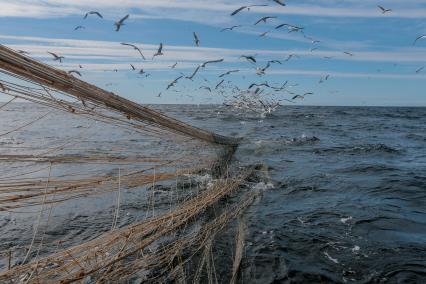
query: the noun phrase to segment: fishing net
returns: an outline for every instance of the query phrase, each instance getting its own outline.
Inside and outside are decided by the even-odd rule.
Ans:
[[[239,140],[202,130],[84,82],[69,74],[28,58],[0,45],[0,90],[2,101],[0,107],[0,259],[0,282],[5,283],[105,283],[188,281],[216,280],[212,250],[216,235],[250,205],[259,193],[247,190],[247,178],[253,174],[253,169],[229,169],[228,163]],[[229,277],[235,279],[231,263]]]

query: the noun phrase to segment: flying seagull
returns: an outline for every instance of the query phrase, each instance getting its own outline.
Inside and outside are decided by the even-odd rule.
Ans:
[[[291,58],[295,57],[299,57],[299,56],[295,54],[291,54],[289,55],[288,55],[286,59],[285,60],[285,61],[289,61]]]
[[[76,70],[72,70],[68,71],[68,74],[74,74],[72,73],[76,74],[81,77],[82,76],[80,72]]]
[[[229,74],[239,72],[239,70],[230,70],[232,71],[228,71],[224,73],[219,76],[221,78],[227,75],[231,75]]]
[[[251,7],[264,7],[269,5],[250,5],[248,6],[243,6],[239,8],[233,12],[232,11],[231,16],[233,16],[237,14],[243,10],[246,9],[249,11]]]
[[[384,14],[388,12],[391,12],[393,10],[391,9],[386,9],[383,7],[379,5],[377,6],[382,12],[382,14]]]
[[[62,56],[58,56],[57,54],[50,52],[46,52],[50,54],[55,58],[52,60],[56,61],[60,61],[58,62],[62,63],[62,60],[65,58]]]
[[[159,56],[163,55],[162,51],[163,47],[163,45],[161,42],[157,51],[153,56],[153,58],[157,56]]]
[[[264,37],[271,31],[265,31],[267,32],[263,32],[263,33],[258,36],[260,37]]]
[[[286,6],[286,4],[280,0],[273,0],[273,1],[282,6]]]
[[[234,26],[222,29],[221,32],[223,32],[229,30],[231,31],[235,28],[241,27],[241,25],[234,25]]]
[[[426,35],[420,35],[422,36],[418,36],[415,40],[413,44],[414,46],[416,44],[418,40],[426,39]]]
[[[136,70],[136,69],[133,64],[130,64],[130,65],[132,69],[132,70]]]
[[[127,15],[118,21],[117,20],[114,24],[116,28],[115,30],[117,33],[120,29],[123,24],[124,26],[124,21],[128,19],[129,18],[129,14],[127,14]]]
[[[168,85],[166,89],[167,90],[175,85],[183,76],[180,76],[177,78]]]
[[[127,43],[122,42],[122,43],[119,44],[126,46],[129,46],[138,51],[143,59],[146,60],[146,59],[139,48],[135,45]]]
[[[218,89],[219,85],[220,87],[224,81],[224,79],[222,79],[215,87],[215,89]]]
[[[275,19],[278,17],[272,16],[266,16],[264,17],[263,17],[257,21],[254,25],[256,25],[260,23],[261,22],[262,22],[266,23],[268,19]]]
[[[241,56],[240,57],[240,58],[244,58],[248,61],[254,63],[256,63],[256,58],[255,60],[254,56],[249,56],[243,55]]]
[[[355,54],[345,51],[343,53],[350,56],[353,56]]]
[[[425,66],[421,67],[414,72],[419,73],[425,68],[425,67],[423,67]]]
[[[96,15],[100,18],[104,18],[103,17],[99,12],[95,11],[91,11],[87,13],[86,13],[84,17],[85,20],[89,15]]]
[[[194,32],[193,31],[194,42],[197,47],[199,46],[200,42],[200,41],[196,33]]]
[[[302,95],[296,95],[292,97],[292,100],[294,100],[298,98],[303,99],[304,99],[306,95],[311,95],[314,93],[310,92],[308,92]]]
[[[177,66],[178,62],[174,63],[171,67],[170,65],[170,68],[173,69]]]
[[[219,59],[217,60],[213,60],[207,61],[203,63],[202,63],[200,67],[204,68],[204,66],[205,68],[207,64],[218,63],[222,62],[225,60],[223,59]]]
[[[204,89],[210,92],[211,92],[211,88],[207,86],[202,86],[198,89]]]
[[[200,65],[198,66],[197,67],[194,71],[192,75],[188,77],[188,76],[184,78],[191,80],[193,79],[199,70],[201,66]]]
[[[74,29],[74,31],[81,29],[85,29],[85,27],[80,25],[78,27],[77,25]]]

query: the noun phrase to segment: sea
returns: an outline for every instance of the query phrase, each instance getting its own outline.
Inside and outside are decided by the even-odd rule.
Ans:
[[[379,107],[282,106],[268,115],[234,109],[229,107],[216,105],[156,105],[152,107],[196,126],[230,136],[243,138],[232,159],[231,165],[240,166],[262,165],[267,171],[267,178],[257,185],[265,187],[262,196],[245,211],[242,217],[246,226],[245,244],[239,283],[426,283],[426,108]],[[229,271],[229,267],[221,267],[221,258],[233,253],[224,251],[223,256],[218,252],[215,257],[217,271]],[[3,226],[4,241],[12,241],[14,235],[20,235],[19,226],[14,226],[13,232],[6,232]],[[55,229],[65,235],[69,232],[58,222]],[[228,242],[232,244],[233,240],[230,236]],[[75,234],[75,228],[68,233]],[[77,235],[85,234],[84,230]]]

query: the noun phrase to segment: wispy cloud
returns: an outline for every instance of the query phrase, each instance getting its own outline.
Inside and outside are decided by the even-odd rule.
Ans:
[[[131,9],[138,9],[149,15],[164,18],[178,19],[192,21],[212,22],[216,23],[222,21],[229,22],[229,17],[223,17],[240,6],[250,4],[245,1],[232,1],[218,0],[214,1],[184,0],[147,0],[143,1],[137,0],[124,0],[120,1],[110,0],[76,0],[72,1],[62,0],[17,0],[11,1],[1,0],[0,16],[33,17],[59,17],[80,14],[89,9],[98,9],[110,15]],[[345,6],[341,5],[342,1],[303,1],[308,4],[302,4],[298,1],[291,2],[285,7],[278,7],[270,0],[270,6],[253,9],[251,13],[263,13],[289,15],[297,15],[319,17],[346,17],[369,18],[385,17],[396,18],[424,18],[426,11],[423,1],[403,1],[405,5],[401,5],[400,1],[390,1],[395,8],[393,12],[383,16],[378,10],[375,1],[345,1]],[[205,12],[215,13],[215,17],[205,18]],[[265,1],[250,1],[254,3],[265,3]]]

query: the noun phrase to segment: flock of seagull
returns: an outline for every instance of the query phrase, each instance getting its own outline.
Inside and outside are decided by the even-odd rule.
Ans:
[[[259,83],[253,83],[244,91],[230,81],[225,79],[229,76],[242,70],[237,69],[233,69],[218,75],[219,82],[209,86],[205,85],[198,88],[210,92],[217,90],[226,97],[231,93],[231,99],[224,104],[242,109],[257,110],[261,109],[262,112],[271,112],[284,100],[293,103],[299,99],[303,99],[308,95],[313,95],[313,92],[306,92],[302,94],[293,93],[289,88],[297,85],[290,85],[287,80],[280,86],[274,86],[266,81]],[[289,54],[286,58],[279,60],[277,59],[269,60],[264,67],[256,66],[258,62],[255,55],[241,55],[239,59],[247,61],[252,66],[257,76],[262,77],[273,64],[278,64],[280,65],[294,58],[300,57],[296,54]],[[194,70],[191,74],[185,74],[181,72],[179,76],[170,82],[166,87],[164,91],[174,88],[180,81],[185,79],[193,81],[199,72],[209,65],[218,64],[224,62],[223,58],[219,59],[206,61],[196,66]],[[296,25],[287,23],[283,23],[275,26],[274,30],[287,29],[288,33],[301,33],[312,45],[311,52],[316,50],[315,44],[320,43],[320,41],[306,35],[303,27]],[[262,96],[265,92],[269,95],[275,92],[285,92],[291,95],[291,99],[265,99]],[[262,5],[252,5],[242,6],[230,13],[231,18],[244,11],[249,11],[253,8],[258,7],[264,7],[269,5],[266,4]],[[146,57],[138,46],[130,43],[121,42],[122,46],[131,48],[137,52],[144,61]],[[115,31],[119,32],[130,15],[128,14],[123,17],[114,23]],[[274,16],[263,16],[252,25],[256,26],[278,18]],[[84,15],[83,19],[93,16],[103,19],[103,15],[97,11],[89,11]],[[158,56],[164,55],[163,50],[163,45],[161,42],[157,50],[152,56],[151,60]],[[199,47],[201,43],[200,38],[195,31],[192,33],[193,39],[195,47]],[[47,52],[52,56],[54,60],[62,63],[65,58],[52,52]],[[241,27],[243,25],[235,25],[219,30],[222,32],[229,32]],[[382,14],[391,13],[393,10],[377,5]],[[418,36],[414,41],[412,45],[416,45],[418,41],[426,40],[426,34]],[[321,84],[329,80],[330,75],[325,75],[317,82]],[[280,0],[270,0],[281,6],[287,6],[284,2]],[[141,68],[138,73],[146,77],[151,76]],[[77,70],[71,70],[67,73],[81,76],[81,73]],[[343,51],[344,54],[351,57],[356,55],[348,51]],[[266,31],[258,36],[265,37],[270,31]],[[80,25],[74,28],[74,30],[86,29]],[[416,73],[423,72],[424,66],[416,70]],[[178,65],[178,61],[169,68],[174,69]],[[134,65],[130,63],[131,70],[136,70]],[[21,50],[18,52],[27,54],[29,53]],[[205,77],[204,82],[211,83]],[[156,96],[161,97],[162,91]],[[326,57],[325,58],[330,59],[333,57]],[[83,68],[80,64],[78,68]],[[265,96],[271,98],[272,96]]]

